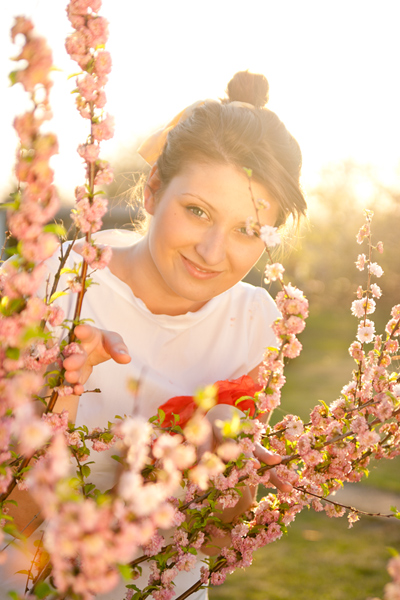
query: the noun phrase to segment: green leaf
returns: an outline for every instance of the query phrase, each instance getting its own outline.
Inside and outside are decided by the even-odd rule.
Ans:
[[[13,360],[18,360],[19,356],[20,356],[20,352],[19,348],[7,348],[6,353],[6,357]]]
[[[251,178],[253,173],[251,168],[243,167],[243,169],[249,179]]]
[[[158,410],[158,414],[160,425],[164,422],[165,418],[165,413],[160,407]]]
[[[123,564],[118,564],[117,566],[120,573],[123,578],[123,579],[127,580],[127,581],[132,579],[132,569],[129,565]]]
[[[68,80],[74,77],[76,77],[83,74],[82,70],[81,72],[74,73],[68,76],[67,79]]]
[[[66,230],[63,225],[58,224],[54,223],[52,224],[48,224],[43,227],[43,231],[49,233],[53,233],[58,236],[61,237],[65,237],[67,234]]]
[[[18,81],[17,80],[17,76],[18,72],[17,70],[9,73],[9,77],[10,83],[11,86],[15,85]]]
[[[392,557],[396,557],[400,554],[399,553],[395,548],[391,547],[387,547],[387,549],[389,553]]]
[[[0,210],[4,209],[5,210],[11,209],[12,210],[17,210],[18,208],[18,203],[16,202],[3,202],[5,203],[0,203]]]
[[[49,304],[51,304],[55,300],[60,297],[66,295],[67,295],[67,293],[62,291],[58,291],[60,292],[56,292],[50,297]]]
[[[96,487],[95,484],[86,484],[84,487],[84,493],[87,495]]]
[[[83,477],[85,477],[86,478],[90,476],[91,472],[91,470],[89,466],[85,464],[86,465],[82,465],[81,470]]]
[[[34,592],[37,598],[42,599],[44,598],[52,592],[54,591],[54,587],[53,589],[47,582],[43,581],[44,582],[39,582],[35,587],[35,588]]]

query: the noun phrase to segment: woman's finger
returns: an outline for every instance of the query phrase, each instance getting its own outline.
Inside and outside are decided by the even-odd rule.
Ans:
[[[287,482],[282,481],[278,476],[276,473],[275,469],[271,469],[269,472],[270,476],[270,481],[279,491],[284,492],[291,492],[293,488],[291,484]]]
[[[268,465],[277,465],[281,462],[282,458],[279,454],[273,453],[264,448],[259,442],[255,444],[254,456],[263,462]],[[292,485],[288,483],[281,480],[276,473],[275,469],[271,469],[269,472],[270,476],[270,482],[278,489],[283,492],[290,492],[292,489]]]
[[[102,331],[102,337],[103,347],[113,360],[121,364],[126,364],[130,362],[131,358],[129,355],[128,349],[122,338],[118,333],[114,332],[106,331]]]
[[[272,452],[263,447],[260,443],[255,443],[254,456],[263,462],[268,465],[276,465],[280,463],[282,459],[280,455]]]

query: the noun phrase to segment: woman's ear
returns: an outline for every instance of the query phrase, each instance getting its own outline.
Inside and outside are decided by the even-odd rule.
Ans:
[[[147,213],[154,216],[154,212],[156,204],[156,192],[161,188],[161,183],[158,170],[157,165],[154,165],[151,170],[146,183],[144,190],[144,206]]]

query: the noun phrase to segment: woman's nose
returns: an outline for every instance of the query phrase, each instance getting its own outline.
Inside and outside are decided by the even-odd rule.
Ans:
[[[206,232],[198,242],[195,247],[197,253],[202,258],[203,262],[210,266],[215,266],[222,262],[226,256],[226,241],[224,233],[220,230],[212,227]]]

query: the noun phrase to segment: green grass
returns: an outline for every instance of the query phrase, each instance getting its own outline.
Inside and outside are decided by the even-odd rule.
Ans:
[[[223,586],[213,587],[210,591],[210,600],[366,600],[377,596],[382,598],[384,585],[391,580],[385,569],[389,558],[388,547],[397,547],[400,551],[400,523],[387,520],[365,518],[349,529],[345,518],[329,519],[326,515],[309,511],[303,511],[289,528],[286,536],[277,542],[263,548],[256,552],[253,564],[249,569],[237,571],[228,577]]]

